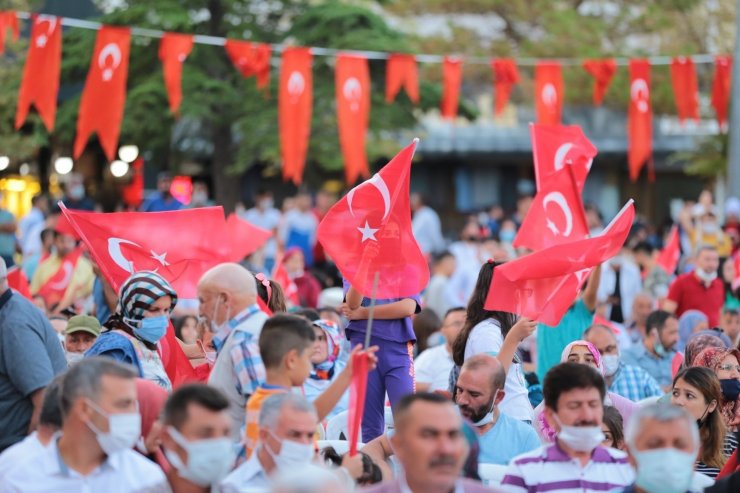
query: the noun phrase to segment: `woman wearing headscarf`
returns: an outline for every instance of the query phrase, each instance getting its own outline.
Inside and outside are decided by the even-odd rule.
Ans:
[[[589,342],[584,340],[577,340],[567,345],[561,355],[561,362],[573,362],[587,365],[593,367],[603,376],[604,371],[599,350]],[[607,391],[604,404],[606,406],[611,406],[616,408],[622,416],[624,422],[629,422],[632,413],[637,409],[638,405],[632,401],[616,394]],[[544,401],[535,409],[536,421],[536,430],[543,441],[550,442],[554,440],[556,434],[555,430],[551,428],[544,416]]]
[[[683,351],[687,343],[695,333],[708,328],[708,317],[702,312],[698,310],[688,310],[683,313],[679,319],[679,341],[676,347],[677,351]]]
[[[327,389],[344,368],[345,364],[340,360],[341,344],[339,329],[334,323],[328,320],[320,319],[312,322],[316,339],[311,357],[312,369],[310,376],[303,385],[305,397],[312,402]],[[328,419],[339,413],[348,409],[348,393],[345,393],[329,415]]]
[[[141,452],[166,470],[165,467],[169,465],[160,448],[160,432],[159,427],[156,423],[168,397],[168,392],[158,385],[153,382],[139,378],[136,380],[137,398],[140,417],[141,415],[141,438],[136,448]]]
[[[104,330],[90,349],[86,352],[85,356],[104,355],[138,368],[140,377],[153,382],[170,392],[172,389],[170,381],[157,350],[157,343],[166,333],[171,313],[177,302],[177,294],[167,280],[155,272],[143,271],[134,274],[125,281],[120,289],[117,310],[104,325]]]

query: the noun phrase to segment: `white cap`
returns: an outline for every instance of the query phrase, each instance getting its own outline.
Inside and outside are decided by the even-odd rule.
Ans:
[[[325,289],[321,292],[318,298],[318,308],[326,307],[330,307],[336,309],[343,303],[344,297],[343,289],[338,287],[334,287]]]
[[[725,205],[725,215],[728,216],[730,215],[740,217],[740,200],[736,197],[731,197],[726,200]]]

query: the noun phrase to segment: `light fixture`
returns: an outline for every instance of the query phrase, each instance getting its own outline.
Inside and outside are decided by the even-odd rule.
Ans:
[[[59,157],[55,160],[54,167],[56,172],[61,175],[65,175],[71,172],[73,168],[73,161],[71,157]]]
[[[21,176],[25,176],[29,174],[30,172],[30,166],[28,163],[24,163],[20,165],[19,170]]]
[[[127,162],[120,160],[116,160],[110,163],[110,171],[113,176],[117,178],[123,177],[129,170],[129,165]]]
[[[118,153],[120,160],[121,160],[127,163],[131,163],[136,160],[139,154],[139,148],[135,145],[125,145],[120,147]]]
[[[10,163],[10,160],[8,156],[0,156],[0,171],[7,169]]]

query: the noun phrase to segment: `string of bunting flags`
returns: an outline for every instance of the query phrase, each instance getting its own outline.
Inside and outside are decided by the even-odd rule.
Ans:
[[[370,175],[365,145],[371,107],[369,59],[386,59],[385,100],[391,104],[403,88],[413,104],[419,103],[418,63],[441,63],[443,86],[440,111],[443,118],[453,120],[457,117],[464,64],[490,64],[494,93],[494,114],[499,115],[506,109],[513,87],[520,82],[519,66],[534,66],[536,120],[539,124],[560,125],[564,90],[562,66],[581,66],[593,79],[593,103],[600,106],[619,66],[627,66],[630,77],[630,101],[628,109],[628,160],[631,180],[637,180],[643,166],[652,162],[652,118],[650,68],[655,65],[669,65],[677,113],[681,122],[699,119],[697,64],[715,64],[710,101],[721,129],[727,128],[732,56],[701,55],[636,59],[616,58],[584,60],[570,59],[492,58],[408,54],[278,45],[200,35],[192,35],[132,27],[112,26],[84,20],[3,10],[0,14],[0,55],[4,52],[5,33],[10,30],[15,41],[20,36],[19,19],[31,21],[30,41],[18,98],[15,127],[23,126],[31,106],[35,107],[48,131],[53,132],[60,78],[62,26],[98,30],[95,45],[80,104],[73,154],[76,159],[82,154],[91,135],[96,133],[107,159],[114,160],[125,103],[131,35],[160,38],[159,52],[170,111],[177,118],[183,97],[181,86],[182,67],[195,44],[222,46],[233,65],[245,78],[254,77],[258,88],[268,94],[273,58],[280,57],[278,87],[278,120],[283,179],[301,184],[309,142],[313,100],[312,56],[335,56],[335,90],[339,138],[347,182],[351,185]]]

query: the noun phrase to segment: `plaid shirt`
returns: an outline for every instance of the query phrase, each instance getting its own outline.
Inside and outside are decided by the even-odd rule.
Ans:
[[[234,338],[230,353],[230,357],[237,382],[237,390],[240,394],[248,396],[254,393],[257,388],[265,379],[266,375],[265,368],[260,355],[258,346],[251,333],[240,331],[233,332],[233,329],[243,323],[250,317],[260,311],[258,305],[254,304],[234,318],[214,336],[212,342],[218,353],[222,349],[228,337]]]
[[[609,391],[636,402],[646,398],[663,395],[663,393],[657,381],[646,371],[638,366],[628,365],[621,361],[619,367]]]

